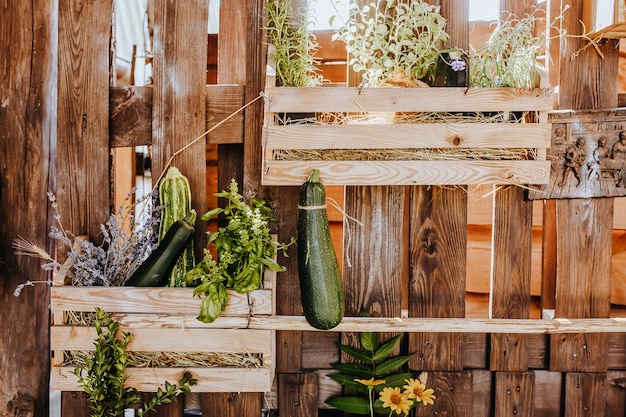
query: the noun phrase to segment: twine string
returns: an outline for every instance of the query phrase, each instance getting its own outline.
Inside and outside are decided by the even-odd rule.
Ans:
[[[175,152],[171,156],[168,160],[163,169],[160,175],[155,183],[155,188],[165,174],[167,169],[171,164],[176,156],[177,156],[201,140],[207,135],[225,123],[239,113],[260,99],[266,97],[262,92],[258,96],[242,106],[226,117],[209,129]]]

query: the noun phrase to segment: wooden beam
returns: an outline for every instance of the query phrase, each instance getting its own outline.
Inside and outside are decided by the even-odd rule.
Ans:
[[[110,148],[148,145],[152,145],[152,103],[153,87],[123,86],[125,87],[110,87]],[[244,103],[244,85],[206,85],[206,131],[216,128],[208,133],[206,139],[206,143],[225,144],[243,143],[243,118],[244,112],[240,110]]]

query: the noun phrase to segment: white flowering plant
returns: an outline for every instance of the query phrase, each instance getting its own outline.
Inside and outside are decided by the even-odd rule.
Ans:
[[[411,86],[432,81],[439,57],[442,44],[449,40],[449,36],[445,29],[447,21],[439,13],[440,7],[419,0],[405,3],[394,0],[377,0],[363,7],[352,4],[348,21],[336,30],[333,39],[343,40],[350,55],[349,63],[356,72],[363,72],[364,84],[371,87],[392,84]]]
[[[194,289],[194,296],[202,297],[201,310],[197,320],[205,322],[213,322],[226,307],[228,300],[228,289],[232,289],[240,293],[248,293],[260,288],[264,269],[268,268],[276,272],[284,272],[284,267],[280,266],[274,258],[278,248],[282,249],[284,256],[287,247],[294,242],[293,237],[289,244],[274,243],[270,231],[270,224],[273,220],[271,210],[262,199],[252,198],[249,205],[239,193],[237,183],[232,180],[228,191],[218,192],[215,196],[228,200],[224,208],[218,207],[204,214],[201,219],[207,221],[221,215],[224,215],[226,225],[209,234],[208,245],[203,258],[193,269],[186,273],[187,284],[198,284]]]

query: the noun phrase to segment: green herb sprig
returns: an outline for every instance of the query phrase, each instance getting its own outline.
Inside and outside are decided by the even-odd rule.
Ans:
[[[274,63],[278,85],[287,87],[312,87],[320,84],[322,79],[316,66],[317,62],[313,57],[319,46],[313,33],[309,30],[308,26],[312,19],[311,12],[308,2],[302,11],[296,13],[292,9],[292,0],[267,0],[265,7],[267,18],[266,30],[271,47],[268,56]]]
[[[126,378],[125,371],[128,364],[128,355],[126,349],[131,339],[130,333],[126,332],[119,334],[119,323],[112,318],[111,314],[96,306],[95,311],[96,316],[95,325],[97,336],[94,342],[95,350],[83,357],[84,363],[79,365],[74,369],[74,373],[78,378],[78,383],[88,396],[91,404],[92,417],[123,417],[125,409],[140,405],[140,397],[136,389],[131,387],[125,387]],[[165,392],[160,388],[143,407],[138,416],[142,417],[149,412],[154,412],[159,405],[170,403],[175,400],[178,395],[190,392],[190,387],[196,384],[196,380],[185,374],[176,385],[165,381]]]
[[[216,208],[204,214],[201,219],[207,221],[220,215],[224,216],[227,225],[209,234],[208,244],[213,246],[217,255],[216,260],[210,250],[205,248],[205,256],[193,269],[187,272],[186,279],[187,283],[200,282],[194,289],[194,295],[202,298],[200,313],[197,319],[203,322],[213,322],[226,307],[228,300],[228,289],[232,289],[240,293],[247,293],[260,288],[264,269],[268,268],[276,272],[281,272],[285,269],[278,264],[274,258],[277,252],[277,246],[283,250],[283,255],[290,244],[274,243],[270,231],[270,222],[274,221],[271,210],[262,199],[252,198],[249,205],[239,193],[237,184],[233,179],[229,190],[214,194],[219,198],[228,200],[224,208]]]

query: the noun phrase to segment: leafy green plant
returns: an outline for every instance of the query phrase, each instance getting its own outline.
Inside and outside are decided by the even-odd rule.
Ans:
[[[509,13],[504,20],[499,20],[494,30],[490,35],[488,40],[480,44],[471,57],[471,82],[472,86],[489,87],[538,87],[539,81],[538,70],[543,69],[537,57],[545,50],[546,33],[535,34],[536,25],[543,19],[539,16],[540,9],[534,9],[532,13],[528,14],[521,18]]]
[[[126,378],[125,371],[128,364],[128,355],[126,350],[131,338],[129,332],[118,334],[119,323],[114,320],[111,315],[100,308],[95,308],[95,326],[97,337],[94,342],[95,348],[94,352],[84,356],[84,364],[78,365],[73,372],[78,378],[78,383],[88,396],[91,403],[92,417],[123,417],[125,409],[133,407],[140,403],[140,398],[137,390],[131,387],[125,387]],[[158,388],[157,392],[150,398],[149,402],[144,404],[139,416],[143,416],[150,412],[154,412],[159,405],[170,403],[180,394],[190,392],[190,387],[196,384],[196,380],[185,374],[175,385],[165,381],[165,390]]]
[[[360,337],[361,349],[346,345],[339,345],[340,350],[354,358],[354,363],[343,363],[332,365],[340,372],[329,376],[335,381],[356,393],[355,395],[335,397],[327,400],[328,404],[344,412],[363,415],[391,415],[394,411],[398,414],[408,414],[409,410],[420,404],[433,404],[435,397],[432,389],[427,389],[424,383],[411,372],[403,372],[402,367],[408,362],[412,355],[389,356],[402,338],[402,333],[381,344],[377,333],[367,332],[361,332]]]
[[[432,80],[439,56],[441,45],[449,39],[449,34],[445,31],[446,21],[439,13],[440,7],[419,1],[405,3],[394,0],[377,0],[361,8],[356,5],[351,6],[349,20],[335,31],[334,38],[343,41],[350,56],[349,63],[356,72],[363,72],[364,81],[367,86],[378,86],[391,83],[397,85],[400,78],[402,84],[410,84],[410,79],[414,82]]]
[[[546,30],[537,34],[536,27],[546,19],[541,15],[545,13],[541,8],[535,8],[521,18],[509,12],[504,19],[498,20],[494,30],[485,41],[481,43],[471,55],[470,60],[470,82],[471,86],[488,87],[503,87],[534,88],[540,86],[540,74],[546,72],[545,65],[541,65],[541,57],[546,54],[546,45],[549,40],[562,39],[570,37],[583,39],[588,42],[582,49],[593,46],[601,57],[603,56],[597,44],[597,39],[591,39],[587,33],[580,35],[568,34],[562,27],[565,12],[570,6],[565,5],[557,16],[550,22],[546,24]],[[580,50],[571,54],[572,59],[579,54]]]
[[[224,208],[216,208],[202,215],[202,220],[209,220],[219,215],[224,215],[227,224],[209,235],[208,243],[213,246],[217,255],[215,260],[210,249],[205,249],[205,256],[193,269],[187,272],[186,279],[188,283],[198,281],[199,283],[194,289],[194,296],[202,297],[201,310],[197,320],[205,322],[213,322],[226,307],[228,300],[228,289],[232,289],[240,293],[248,293],[260,287],[264,268],[280,273],[285,269],[274,260],[277,244],[284,252],[288,245],[274,242],[270,233],[270,222],[273,221],[271,210],[264,201],[256,198],[252,198],[249,206],[238,192],[238,184],[233,179],[229,190],[214,194],[219,198],[224,198],[228,201]]]
[[[267,15],[267,22],[266,29],[270,45],[269,58],[274,61],[278,85],[294,87],[311,87],[321,83],[321,78],[317,72],[316,63],[314,55],[319,46],[315,37],[308,28],[311,18],[310,9],[307,2],[303,11],[297,13],[292,10],[292,0],[267,0],[265,7]]]

